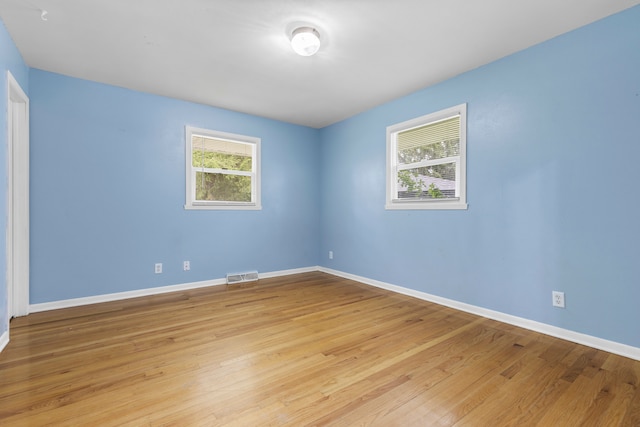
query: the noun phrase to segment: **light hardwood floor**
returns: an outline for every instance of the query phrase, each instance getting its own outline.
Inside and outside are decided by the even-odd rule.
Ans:
[[[12,320],[10,343],[0,355],[0,426],[304,426],[309,425],[368,426],[640,426],[640,362],[633,360],[318,272],[264,280],[245,288],[216,287],[40,313]]]

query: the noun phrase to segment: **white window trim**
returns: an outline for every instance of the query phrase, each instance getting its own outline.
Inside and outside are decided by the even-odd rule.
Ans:
[[[466,200],[466,103],[432,113],[387,127],[386,164],[386,200],[385,209],[390,210],[462,210],[468,208]],[[396,133],[450,117],[460,114],[460,139],[459,176],[455,183],[459,186],[458,191],[458,198],[424,200],[396,199],[397,189],[397,176],[398,166]],[[408,168],[406,164],[402,169]],[[443,161],[439,158],[438,163]]]
[[[185,155],[186,177],[186,202],[184,206],[185,210],[261,210],[261,175],[260,171],[261,157],[260,151],[261,142],[260,138],[205,129],[188,126],[185,126]],[[232,171],[213,169],[206,169],[207,172],[216,172],[248,176],[255,175],[255,179],[252,182],[252,196],[253,202],[195,201],[195,186],[194,184],[196,171],[192,165],[192,136],[193,134],[219,139],[230,140],[228,141],[254,144],[255,148],[255,154],[253,163],[254,171],[250,172]]]

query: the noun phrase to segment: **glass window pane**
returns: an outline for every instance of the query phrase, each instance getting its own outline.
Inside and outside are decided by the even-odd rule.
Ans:
[[[251,144],[247,144],[221,140],[194,135],[192,138],[192,166],[198,168],[211,168],[228,170],[247,171],[252,171],[252,162],[253,150]]]
[[[443,140],[438,142],[425,145],[417,145],[398,150],[398,162],[401,164],[406,164],[419,162],[425,160],[431,160],[457,156],[460,154],[460,142],[459,138],[448,140]]]
[[[196,172],[196,200],[203,201],[218,201],[241,202],[251,202],[251,177],[247,176],[232,175],[216,173],[208,173]]]
[[[418,198],[456,198],[456,162],[442,164],[399,171],[397,177],[398,186],[397,199]]]

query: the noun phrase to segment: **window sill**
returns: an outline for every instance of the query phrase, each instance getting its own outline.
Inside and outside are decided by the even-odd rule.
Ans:
[[[458,200],[433,200],[431,201],[395,201],[387,202],[385,206],[385,210],[464,210],[468,209],[468,204]]]
[[[223,203],[217,204],[200,204],[184,205],[184,210],[260,210],[262,209],[261,205],[253,204],[245,204]]]

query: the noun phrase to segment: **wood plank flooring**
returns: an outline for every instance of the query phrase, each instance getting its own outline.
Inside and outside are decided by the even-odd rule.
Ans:
[[[0,355],[0,426],[504,426],[640,426],[640,362],[490,320],[317,272],[258,281],[255,285],[231,289],[216,287],[33,314],[11,321],[11,342]]]

